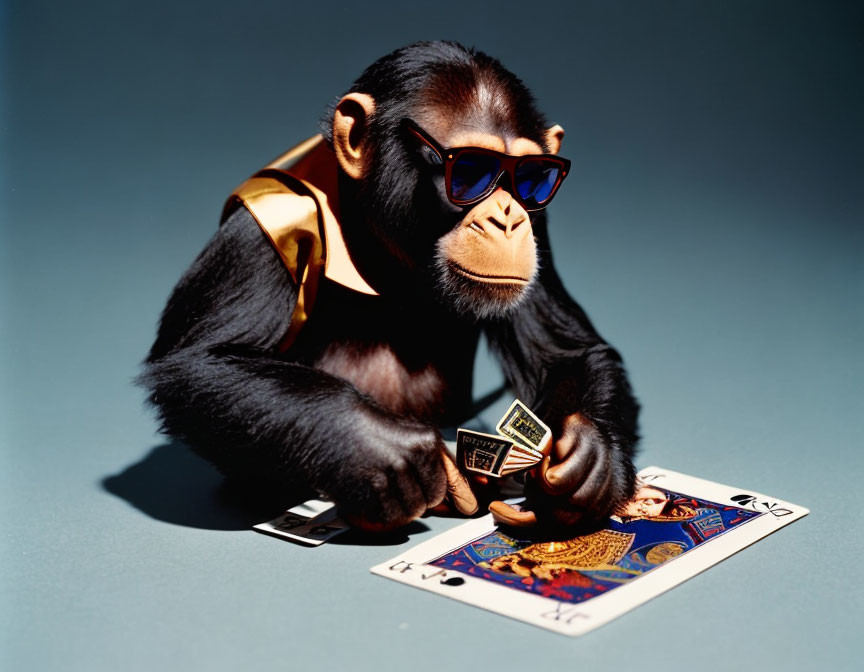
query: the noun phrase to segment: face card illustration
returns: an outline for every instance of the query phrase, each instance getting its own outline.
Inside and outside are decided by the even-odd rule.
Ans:
[[[771,498],[651,466],[641,472],[637,494],[600,529],[570,539],[543,541],[520,538],[519,531],[496,527],[490,516],[473,520],[411,550],[389,562],[372,568],[374,573],[565,634],[578,635],[599,626],[688,579],[783,526],[807,514],[807,509]]]

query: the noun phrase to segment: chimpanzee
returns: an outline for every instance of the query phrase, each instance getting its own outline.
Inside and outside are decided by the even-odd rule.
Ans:
[[[525,85],[495,58],[452,42],[422,42],[398,49],[372,64],[322,118],[321,133],[275,161],[237,189],[226,206],[220,228],[172,291],[140,382],[148,388],[165,432],[187,443],[229,475],[253,480],[292,499],[307,491],[327,494],[351,523],[367,529],[392,530],[447,500],[465,515],[477,510],[476,498],[450,460],[437,427],[458,424],[470,412],[473,366],[479,336],[485,334],[515,394],[544,419],[556,435],[552,454],[526,479],[527,511],[492,504],[500,520],[516,525],[570,525],[607,516],[633,493],[638,410],[618,353],[602,340],[580,307],[569,297],[553,267],[545,211],[570,167],[558,154],[563,128],[549,125]]]

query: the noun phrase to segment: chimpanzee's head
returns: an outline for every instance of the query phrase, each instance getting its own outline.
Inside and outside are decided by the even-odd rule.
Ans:
[[[519,304],[530,290],[538,265],[533,227],[542,221],[542,209],[551,200],[569,168],[569,162],[556,156],[564,133],[560,126],[549,127],[526,86],[494,58],[451,42],[421,42],[395,51],[369,66],[346,95],[332,106],[322,122],[322,131],[334,150],[342,170],[340,192],[344,233],[353,251],[362,250],[361,270],[379,287],[395,281],[406,287],[429,287],[441,301],[474,318],[500,317]]]

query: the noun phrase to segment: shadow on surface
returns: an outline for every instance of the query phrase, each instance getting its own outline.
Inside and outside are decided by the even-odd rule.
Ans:
[[[381,533],[366,532],[356,529],[352,529],[332,539],[328,544],[355,546],[392,546],[406,543],[414,535],[429,531],[429,527],[419,520],[415,520],[405,526],[391,532]]]
[[[172,442],[154,447],[143,459],[127,467],[118,474],[106,477],[100,482],[104,490],[124,500],[138,510],[154,519],[178,525],[202,529],[223,530],[249,530],[254,525],[277,517],[287,509],[308,499],[309,493],[299,493],[294,501],[283,499],[278,501],[252,486],[227,479],[207,461],[199,457],[181,442]],[[342,545],[389,546],[406,543],[411,536],[428,531],[430,527],[416,520],[404,527],[388,533],[368,533],[354,528],[327,543]]]
[[[247,487],[227,480],[209,463],[196,455],[183,443],[173,442],[154,447],[142,460],[127,467],[118,474],[102,478],[101,485],[106,491],[124,500],[143,513],[155,519],[174,524],[197,528],[219,530],[248,530],[255,524],[271,519],[305,498],[301,495],[297,500],[278,503],[258,495]]]

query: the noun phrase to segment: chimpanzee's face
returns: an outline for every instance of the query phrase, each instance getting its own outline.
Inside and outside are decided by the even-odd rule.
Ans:
[[[417,281],[432,289],[441,301],[465,315],[479,319],[504,316],[528,295],[538,269],[537,250],[529,210],[540,209],[533,194],[554,192],[566,172],[564,168],[550,178],[524,157],[557,152],[563,132],[557,125],[547,132],[545,149],[535,140],[517,135],[485,114],[457,115],[430,108],[414,110],[409,117],[393,121],[395,142],[369,140],[364,148],[357,132],[363,112],[370,117],[375,103],[361,94],[349,94],[358,104],[345,106],[353,117],[341,116],[338,107],[334,124],[334,147],[344,171],[359,184],[355,206],[363,210],[370,231],[386,248],[391,259]],[[363,103],[368,109],[358,110]]]
[[[432,269],[435,283],[443,298],[460,310],[481,318],[499,316],[512,310],[528,293],[537,271],[537,255],[530,214],[514,195],[511,175],[503,169],[504,158],[465,151],[457,155],[456,168],[451,168],[448,186],[446,171],[435,151],[421,141],[419,150],[427,164],[428,170],[421,169],[421,180],[431,180],[437,198],[442,220],[441,234],[435,242]],[[469,147],[489,150],[511,156],[540,155],[544,149],[532,140],[484,130],[466,121],[438,116],[426,120],[422,130],[445,150]],[[451,202],[460,198],[475,201],[465,205]],[[452,154],[445,151],[447,160]]]

